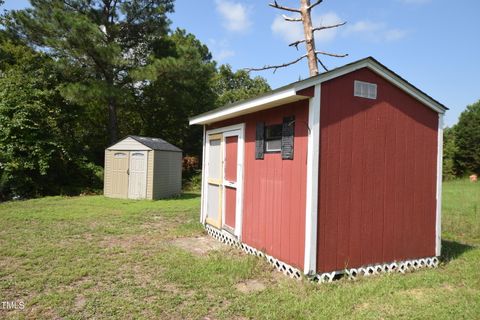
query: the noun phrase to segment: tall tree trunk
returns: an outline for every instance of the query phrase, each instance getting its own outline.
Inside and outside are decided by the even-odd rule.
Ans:
[[[116,103],[114,98],[113,97],[109,97],[108,105],[109,117],[109,127],[108,125],[110,139],[110,143],[112,144],[118,141],[118,131]]]
[[[310,76],[314,76],[319,74],[318,67],[317,58],[315,52],[316,51],[315,47],[314,36],[311,17],[310,0],[301,0],[301,5],[300,9],[303,22],[304,31],[307,54],[308,63]]]

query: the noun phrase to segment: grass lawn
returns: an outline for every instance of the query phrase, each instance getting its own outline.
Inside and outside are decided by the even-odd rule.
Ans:
[[[205,234],[198,222],[199,195],[187,193],[178,199],[158,201],[133,201],[110,199],[99,196],[75,197],[56,197],[4,203],[0,205],[0,318],[57,318],[80,319],[86,318],[203,319],[327,319],[337,318],[444,319],[480,319],[480,183],[474,184],[467,181],[453,181],[444,184],[443,205],[443,260],[438,269],[429,269],[407,274],[390,274],[350,281],[346,280],[320,285],[288,278],[275,271],[263,260],[225,246],[205,254],[196,254],[180,248],[171,241],[178,238]],[[24,310],[7,310],[1,306],[2,301],[24,301]],[[238,290],[241,283],[253,280],[260,285],[258,291]]]

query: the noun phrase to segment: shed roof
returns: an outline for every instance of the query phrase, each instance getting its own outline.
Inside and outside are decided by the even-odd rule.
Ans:
[[[159,138],[149,137],[138,136],[132,135],[127,136],[150,148],[153,150],[167,151],[171,151],[182,152],[182,150],[172,144],[171,144],[164,140]]]
[[[138,136],[134,135],[129,135],[110,146],[106,149],[113,150],[136,150],[140,148],[140,144],[144,146],[146,150],[169,151],[176,152],[182,152],[181,149],[169,143],[164,140],[159,138]],[[132,142],[135,142],[132,146]],[[128,143],[127,141],[132,141]]]
[[[352,72],[365,67],[372,70],[412,96],[432,109],[439,113],[444,113],[448,108],[424,92],[419,89],[372,57],[367,57],[309,78],[295,82],[252,98],[236,102],[204,113],[190,118],[190,125],[197,124],[207,124],[274,107],[296,101],[311,98],[304,94],[304,89]]]

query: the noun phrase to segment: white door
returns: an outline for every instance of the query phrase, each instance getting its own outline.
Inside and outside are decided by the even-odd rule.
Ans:
[[[207,170],[207,189],[206,222],[218,228],[221,228],[222,222],[222,183],[223,169],[222,152],[223,136],[220,134],[214,134],[212,135],[208,135],[207,146],[208,157]]]
[[[128,198],[135,199],[141,199],[146,198],[147,159],[147,152],[145,151],[130,152],[129,180],[128,193]]]
[[[227,127],[211,130],[206,132],[205,167],[203,191],[203,212],[204,222],[219,229],[222,229],[240,238],[242,230],[243,196],[243,173],[244,151],[244,124]]]

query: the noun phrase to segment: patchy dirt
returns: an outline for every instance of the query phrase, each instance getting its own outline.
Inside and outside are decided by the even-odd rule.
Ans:
[[[402,294],[411,297],[417,300],[424,300],[426,295],[426,291],[429,289],[415,288],[413,289],[406,290],[400,293]]]
[[[84,296],[83,295],[79,295],[75,298],[74,305],[77,310],[79,310],[83,309],[86,304],[86,300]]]
[[[228,249],[228,246],[210,237],[205,236],[197,237],[178,238],[170,242],[174,245],[197,255],[204,255],[213,250],[224,250]]]
[[[371,305],[369,304],[371,303],[365,302],[364,303],[358,304],[354,306],[354,309],[358,311],[363,311],[369,309]]]
[[[101,247],[109,249],[115,248],[130,249],[137,246],[142,245],[147,245],[151,243],[151,242],[155,240],[150,237],[141,234],[139,235],[134,235],[124,236],[112,237],[114,236],[104,238],[100,243]]]
[[[264,290],[267,288],[265,284],[261,281],[259,280],[254,279],[245,281],[239,283],[235,286],[237,290],[243,293],[259,292]]]

